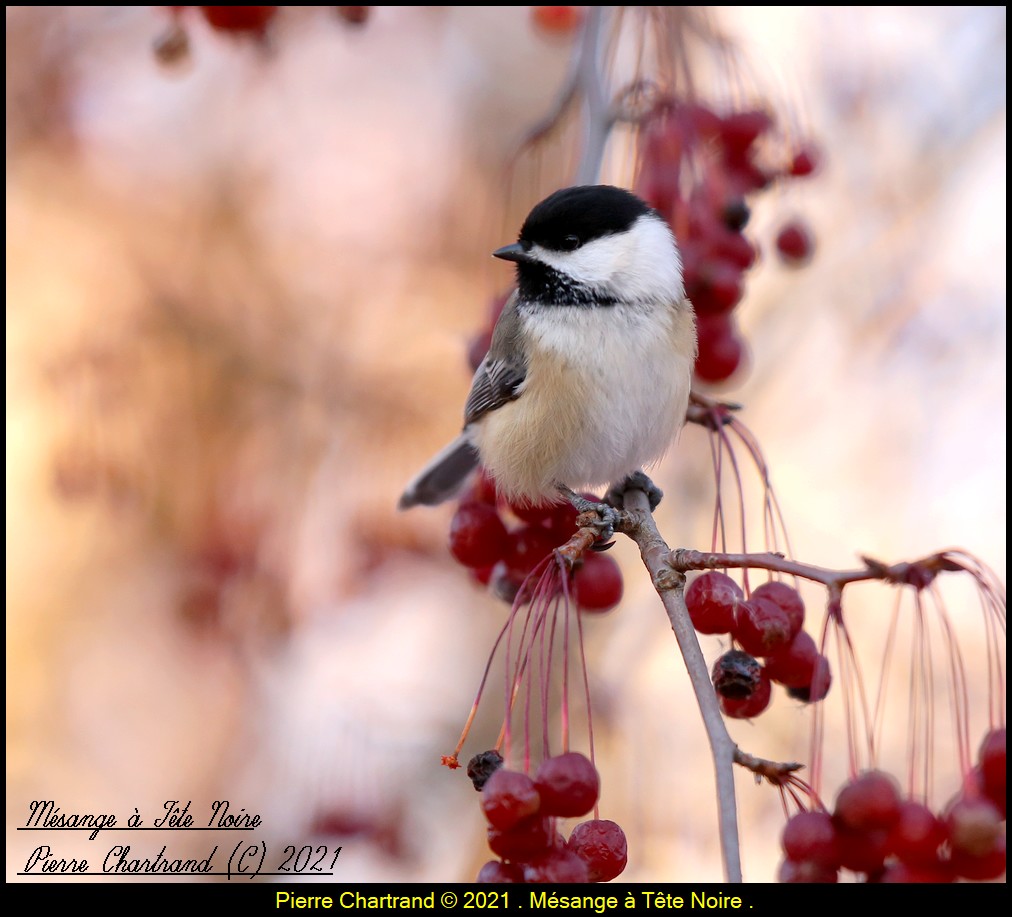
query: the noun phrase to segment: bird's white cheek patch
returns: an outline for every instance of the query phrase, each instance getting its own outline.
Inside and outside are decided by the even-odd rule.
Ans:
[[[532,255],[582,286],[596,287],[629,302],[660,302],[682,299],[683,293],[680,257],[670,228],[657,217],[641,217],[630,230],[605,236],[588,242],[574,252],[557,252],[534,245]]]

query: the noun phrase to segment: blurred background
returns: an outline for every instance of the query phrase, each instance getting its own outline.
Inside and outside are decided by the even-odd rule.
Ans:
[[[466,348],[512,275],[489,251],[514,239],[523,214],[548,191],[571,182],[580,135],[575,123],[517,161],[521,141],[556,103],[579,33],[541,27],[529,7],[369,7],[364,23],[333,8],[282,8],[263,36],[223,33],[191,8],[183,11],[189,54],[165,52],[174,19],[162,8],[7,8],[7,879],[14,878],[37,843],[96,860],[114,843],[134,843],[135,853],[207,856],[211,834],[83,836],[16,833],[34,799],[53,799],[66,812],[158,813],[169,798],[205,813],[217,798],[262,814],[258,836],[275,850],[305,843],[342,845],[335,880],[470,881],[489,857],[477,798],[464,774],[438,765],[454,746],[506,608],[473,583],[445,549],[452,507],[396,513],[401,487],[457,430],[470,376]],[[853,567],[858,552],[893,562],[960,545],[1006,575],[1005,8],[727,8],[700,18],[689,62],[712,104],[762,101],[797,136],[815,138],[825,154],[817,175],[763,195],[746,232],[763,251],[738,314],[751,357],[719,395],[738,400],[767,457],[797,558],[831,567]],[[616,611],[586,626],[604,817],[620,822],[630,839],[629,881],[718,881],[721,875],[708,749],[673,637],[630,543],[617,544],[627,597]],[[655,475],[668,494],[658,524],[672,546],[709,547],[714,495],[705,434],[688,429]],[[777,792],[738,775],[745,879],[772,880],[783,813]],[[761,719],[730,725],[742,747],[763,758],[808,760],[811,713],[781,693]],[[969,674],[973,748],[988,725],[979,606],[957,588],[948,602]],[[847,608],[850,632],[875,652],[894,594],[869,586]],[[802,213],[817,246],[808,266],[790,270],[771,253],[777,226]],[[833,724],[833,694],[827,699],[826,796],[846,771],[846,746]],[[881,764],[901,772],[906,738],[901,700],[883,730]],[[958,761],[939,721],[938,804],[958,789]],[[495,743],[502,694],[485,704],[463,758]],[[630,186],[632,155],[614,148],[603,178]],[[736,80],[709,81],[714,60],[733,61]],[[722,651],[719,638],[702,638],[708,661]],[[823,596],[804,593],[816,617]]]

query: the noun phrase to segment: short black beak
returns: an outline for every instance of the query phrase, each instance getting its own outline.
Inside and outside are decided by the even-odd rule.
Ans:
[[[517,242],[498,249],[492,253],[494,257],[509,261],[518,262],[531,262],[535,260],[533,256],[529,253],[529,248],[520,242]]]

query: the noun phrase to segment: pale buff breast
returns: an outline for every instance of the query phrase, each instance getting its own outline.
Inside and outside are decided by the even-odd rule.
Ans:
[[[646,316],[633,307],[619,306],[611,309],[554,311],[523,316],[537,345],[520,398],[487,415],[473,432],[485,465],[509,497],[535,500],[554,497],[559,482],[573,488],[606,486],[661,458],[684,420],[696,343],[691,310],[686,307],[668,310],[662,317]]]

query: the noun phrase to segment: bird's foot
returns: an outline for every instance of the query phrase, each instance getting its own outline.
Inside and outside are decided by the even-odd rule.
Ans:
[[[614,543],[611,539],[620,520],[620,513],[613,506],[589,500],[564,485],[558,485],[557,489],[571,504],[580,514],[593,513],[598,516],[598,520],[590,525],[598,530],[598,540],[591,548],[598,552],[608,550]]]
[[[605,496],[605,503],[620,510],[624,508],[626,493],[631,490],[639,490],[646,494],[649,502],[651,512],[655,511],[663,497],[663,493],[641,469],[629,475],[619,483],[611,487]]]

